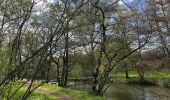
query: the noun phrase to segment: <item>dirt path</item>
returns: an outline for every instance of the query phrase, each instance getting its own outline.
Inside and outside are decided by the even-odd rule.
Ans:
[[[36,91],[48,94],[52,95],[56,97],[57,97],[58,100],[74,100],[73,97],[70,96],[63,93],[55,92],[51,90],[46,89],[46,88],[39,87],[34,91]],[[25,87],[28,87],[29,85],[29,83],[25,84]],[[35,87],[34,85],[33,88]]]
[[[43,88],[40,87],[35,90],[36,91],[41,92],[52,95],[56,97],[60,100],[73,100],[73,98],[63,93],[60,93],[56,92]]]

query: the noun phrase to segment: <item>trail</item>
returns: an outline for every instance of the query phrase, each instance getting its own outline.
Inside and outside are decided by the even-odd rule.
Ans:
[[[67,95],[63,93],[56,92],[49,90],[45,88],[40,87],[35,90],[36,91],[48,94],[52,95],[58,98],[58,100],[73,100],[73,98],[68,95]]]
[[[58,100],[74,100],[73,97],[70,96],[66,94],[53,91],[45,88],[39,87],[35,90],[35,91],[44,93],[52,95],[56,97],[57,99]],[[25,84],[25,87],[28,87],[29,85],[29,83]],[[33,88],[37,86],[35,86],[35,85],[31,87]]]

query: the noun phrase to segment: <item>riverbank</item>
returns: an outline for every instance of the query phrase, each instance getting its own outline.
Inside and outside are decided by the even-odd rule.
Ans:
[[[115,73],[112,74],[112,79],[111,79],[113,83],[109,90],[106,92],[111,91],[113,91],[106,94],[107,97],[101,97],[92,95],[88,93],[89,89],[90,89],[89,84],[83,84],[85,83],[83,80],[83,83],[79,84],[73,81],[74,85],[69,88],[63,88],[48,84],[44,84],[41,86],[30,95],[27,100],[60,100],[61,98],[70,98],[67,100],[108,100],[111,97],[112,99],[116,97],[112,94],[117,94],[118,93],[120,89],[116,89],[114,92],[115,86],[117,86],[121,85],[121,89],[122,89],[123,85],[120,84],[124,84],[125,88],[123,88],[124,89],[128,87],[130,87],[129,90],[134,87],[142,87],[140,90],[141,92],[142,88],[146,88],[147,91],[149,89],[147,88],[152,88],[152,86],[154,86],[155,89],[157,86],[159,91],[160,89],[160,87],[169,87],[166,89],[169,89],[170,85],[170,74],[168,73],[149,72],[145,73],[145,80],[143,83],[139,81],[138,74],[137,72],[131,71],[129,73],[129,79],[126,79],[125,74],[121,72]],[[22,81],[18,81],[13,83],[11,84],[13,85],[9,86],[11,88],[9,94],[8,93],[6,90],[4,94],[5,96],[5,98],[0,97],[0,99],[4,99],[4,100],[8,99],[8,95],[12,95],[12,93],[24,82]],[[14,100],[21,99],[27,88],[24,85],[12,98],[12,100]],[[149,92],[148,92],[144,90],[142,92],[150,93],[154,98],[154,95]],[[163,91],[164,93],[163,95],[167,95],[166,92],[164,92],[164,90],[160,90]],[[37,82],[33,84],[39,84],[41,83]],[[133,85],[131,86],[127,85],[129,84]],[[151,86],[151,87],[145,87],[147,86]],[[140,86],[135,86],[135,85],[139,85]],[[114,85],[114,84],[118,84],[118,85]],[[114,96],[110,96],[111,94]],[[167,90],[168,92],[170,91],[168,90]],[[164,96],[160,97],[162,98]],[[108,96],[109,98],[107,98]],[[68,99],[64,99],[66,100]],[[122,91],[121,92],[122,94]]]
[[[17,82],[12,82],[9,86],[8,84],[8,89],[5,90],[5,89],[1,91],[2,94],[0,95],[4,97],[0,97],[0,100],[21,100],[22,98],[22,97],[26,91],[28,89],[24,86],[20,87],[23,83],[23,81],[15,81]],[[37,91],[35,91],[30,95],[28,96],[27,100],[58,100],[57,97],[54,96],[49,94]],[[16,92],[14,91],[19,90]],[[13,94],[14,93],[16,94]]]
[[[42,85],[38,88],[29,96],[28,96],[27,100],[63,100],[64,97],[64,100],[108,100],[108,98],[106,97],[95,96],[88,93],[84,91],[74,90],[76,89],[64,88],[51,85],[45,83],[45,84]],[[17,82],[15,82],[11,87],[11,91],[8,95],[7,91],[6,92],[4,95],[5,95],[5,98],[0,97],[5,100],[9,98],[6,97],[13,94],[12,93],[23,83],[19,81]],[[24,86],[25,87],[21,87],[17,93],[16,91],[16,94],[10,99],[14,100],[18,100],[18,99],[20,100],[25,92],[26,91],[26,87]],[[40,84],[38,83],[33,83],[36,84]]]
[[[145,81],[140,81],[138,75],[138,73],[134,71],[130,71],[128,75],[129,75],[129,79],[126,79],[125,74],[121,72],[117,73],[114,73],[110,76],[112,77],[111,80],[113,83],[124,84],[136,84],[140,85],[153,86],[167,87],[170,88],[170,74],[168,73],[152,72],[146,72],[145,75]]]
[[[40,87],[55,91],[56,92],[63,93],[68,95],[74,98],[74,100],[108,100],[108,98],[106,97],[95,96],[90,94],[87,92],[73,89],[69,88],[67,88],[57,87],[52,85],[46,84],[44,84]]]

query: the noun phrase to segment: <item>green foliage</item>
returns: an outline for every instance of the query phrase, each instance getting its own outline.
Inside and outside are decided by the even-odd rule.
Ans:
[[[75,78],[79,78],[83,77],[83,71],[82,67],[78,64],[75,65],[70,68],[72,69],[69,74],[71,77]]]
[[[4,78],[7,73],[9,68],[12,69],[13,69],[13,66],[9,66],[8,63],[8,57],[9,55],[8,50],[0,50],[0,72],[1,72],[0,76],[0,80]]]
[[[91,73],[93,66],[91,64],[91,55],[89,54],[85,54],[77,52],[78,53],[72,54],[70,54],[69,57],[69,64],[72,66],[70,67],[71,71],[70,69],[71,73],[70,71],[71,76],[73,76],[78,77],[76,76],[81,77],[85,77],[91,75]]]
[[[131,61],[135,63],[139,60],[140,56],[140,53],[136,51],[137,52],[135,52],[128,57]]]
[[[102,74],[104,72],[105,66],[103,65],[101,65],[99,69],[99,73]]]

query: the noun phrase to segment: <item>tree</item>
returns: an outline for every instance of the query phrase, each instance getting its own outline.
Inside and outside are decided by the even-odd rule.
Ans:
[[[45,5],[50,10],[41,12],[39,10],[36,12],[37,1],[27,0],[15,1],[17,0],[9,1],[4,0],[1,4],[1,10],[2,18],[1,27],[2,33],[6,34],[2,37],[7,37],[9,40],[4,39],[5,44],[2,48],[5,50],[8,50],[9,55],[4,55],[4,57],[7,57],[8,64],[5,67],[6,69],[4,77],[1,78],[0,83],[0,88],[9,87],[8,91],[9,93],[8,99],[12,98],[19,89],[19,88],[15,90],[15,92],[10,94],[10,88],[9,84],[15,83],[12,80],[27,78],[28,80],[24,83],[22,85],[29,81],[31,82],[29,85],[27,90],[23,96],[23,99],[26,99],[28,95],[32,93],[37,87],[31,88],[33,83],[37,77],[44,73],[45,80],[49,81],[48,80],[49,72],[50,71],[53,57],[55,57],[58,51],[55,47],[57,46],[61,38],[66,34],[68,35],[68,28],[71,20],[72,20],[81,12],[80,9],[87,2],[80,1],[74,10],[70,10],[70,4],[72,1],[68,2],[64,2],[60,5]],[[66,69],[64,69],[66,75],[63,76],[64,81],[63,84],[65,85],[67,81],[68,74],[68,65]],[[68,53],[68,48],[66,47],[67,54]],[[67,37],[66,41],[69,39]],[[66,16],[64,15],[69,14]],[[67,58],[68,60],[68,55]],[[67,46],[67,42],[66,45]]]

